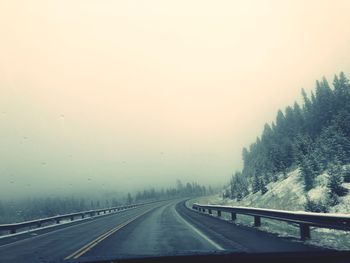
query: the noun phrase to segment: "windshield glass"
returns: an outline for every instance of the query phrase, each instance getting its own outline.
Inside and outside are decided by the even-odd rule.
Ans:
[[[200,0],[100,1],[85,0],[19,1],[0,2],[0,262],[40,262],[126,258],[151,256],[209,254],[232,252],[320,252],[324,250],[350,250],[350,85],[350,2],[341,0],[317,1],[257,1],[204,1]]]

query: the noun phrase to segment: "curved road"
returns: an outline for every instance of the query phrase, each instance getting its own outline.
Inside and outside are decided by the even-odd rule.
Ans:
[[[204,215],[186,208],[183,201],[174,200],[155,203],[105,216],[76,223],[59,226],[48,230],[39,230],[30,234],[19,235],[0,239],[0,262],[75,262],[106,259],[128,258],[138,256],[158,256],[179,254],[206,253],[225,251],[254,252],[309,251],[318,250],[318,248],[307,246],[302,243],[280,238],[270,234],[259,231],[253,228],[238,226],[212,216]]]

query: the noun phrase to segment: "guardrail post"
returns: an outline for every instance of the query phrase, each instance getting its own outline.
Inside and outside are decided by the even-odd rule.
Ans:
[[[42,222],[38,222],[37,225],[37,227],[41,227],[42,224],[40,223]]]
[[[57,225],[58,224],[60,223],[60,219],[56,219],[55,221]]]
[[[205,209],[201,209],[203,210],[201,211],[205,213],[206,210]]]
[[[208,209],[208,213],[211,214],[212,214],[212,210],[210,209]]]
[[[221,217],[221,211],[219,209],[217,212],[217,216],[220,217]]]
[[[236,213],[232,212],[231,213],[231,220],[234,221],[237,219]]]
[[[310,226],[306,224],[300,224],[300,235],[302,240],[306,240],[311,238],[310,230]]]
[[[72,222],[74,220],[74,216],[71,216],[70,219]]]
[[[81,214],[83,220],[85,218],[85,214]]]
[[[261,217],[259,216],[254,216],[254,226],[258,227],[261,226]]]
[[[16,232],[16,228],[12,228],[11,230],[10,228],[10,234],[15,234]]]

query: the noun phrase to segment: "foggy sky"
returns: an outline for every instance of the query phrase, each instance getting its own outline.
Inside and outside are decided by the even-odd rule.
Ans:
[[[19,195],[28,196],[41,192],[51,193],[93,190],[125,190],[174,184],[176,179],[219,185],[227,182],[231,174],[242,167],[241,154],[242,147],[250,145],[260,134],[264,123],[273,121],[277,110],[299,100],[302,86],[308,91],[314,88],[314,81],[324,76],[332,79],[334,74],[343,71],[350,76],[350,1],[272,1],[191,1],[187,0],[167,1],[95,1],[91,0],[23,1],[2,1],[0,3],[0,197]]]

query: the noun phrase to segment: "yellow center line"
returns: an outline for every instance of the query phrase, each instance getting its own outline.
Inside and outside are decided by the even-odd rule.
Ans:
[[[132,218],[110,230],[98,237],[81,248],[65,258],[64,259],[64,260],[73,259],[71,258],[76,259],[78,258],[90,250],[98,244],[119,230],[137,219],[138,218],[150,211],[154,209],[156,207],[149,209],[142,213],[142,214],[135,216],[137,217]]]

